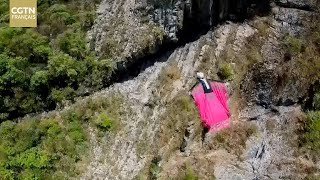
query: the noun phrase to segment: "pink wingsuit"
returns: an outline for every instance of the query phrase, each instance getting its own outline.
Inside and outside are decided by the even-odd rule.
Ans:
[[[211,87],[213,91],[214,92],[208,93],[204,93],[203,87],[200,84],[195,87],[192,92],[192,95],[198,108],[202,122],[205,127],[209,129],[209,132],[216,132],[222,129],[224,129],[230,126],[230,111],[227,103],[228,97],[229,99],[228,94],[226,86],[222,83],[214,82],[210,82]]]

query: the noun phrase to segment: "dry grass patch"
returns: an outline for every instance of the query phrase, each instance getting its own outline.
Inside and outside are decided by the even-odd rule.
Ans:
[[[195,124],[194,127],[198,127],[195,133],[200,135],[202,129],[201,122],[198,111],[190,96],[182,95],[177,97],[167,104],[167,108],[166,106],[167,111],[163,114],[161,127],[160,129],[159,144],[159,148],[167,148],[168,156],[174,151],[179,150],[182,144],[185,131],[188,125],[188,123],[192,122]],[[179,94],[186,94],[186,92],[182,92]]]
[[[122,115],[126,113],[130,113],[130,108],[126,104],[122,96],[118,95],[110,95],[109,97],[91,98],[86,99],[81,102],[77,103],[68,110],[62,113],[62,118],[72,117],[84,123],[87,122],[95,126],[99,131],[99,135],[103,135],[107,131],[111,132],[115,132],[119,130],[121,122]]]
[[[220,79],[225,80],[232,80],[234,76],[234,72],[233,68],[231,64],[222,64],[219,69],[218,73],[217,73]]]
[[[272,19],[269,17],[261,17],[257,19],[256,19],[252,25],[253,27],[257,29],[259,34],[262,38],[266,38],[270,35],[271,31],[270,28],[272,25]]]
[[[169,66],[163,69],[160,75],[159,76],[159,81],[158,86],[159,92],[159,96],[162,97],[170,94],[174,88],[173,83],[181,78],[181,71],[178,67],[178,65],[175,61],[174,63],[169,64]]]
[[[239,158],[246,146],[246,142],[249,138],[249,137],[254,135],[257,133],[257,129],[256,125],[253,124],[248,122],[244,123],[242,122],[238,122],[238,123],[234,125],[230,128],[223,130],[215,135],[213,138],[212,142],[209,144],[209,148],[212,149],[221,149],[221,148],[226,150],[230,153],[237,155]]]

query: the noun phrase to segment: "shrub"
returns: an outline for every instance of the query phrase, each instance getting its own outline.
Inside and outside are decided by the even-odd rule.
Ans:
[[[187,180],[198,180],[199,178],[198,177],[190,166],[187,166],[186,174],[184,178],[182,179]]]
[[[53,89],[51,93],[51,96],[52,100],[53,100],[58,103],[62,103],[65,100],[69,100],[73,99],[74,95],[75,97],[75,93],[74,89],[70,88],[71,87],[66,87],[66,88],[58,90],[59,89]]]
[[[79,19],[81,28],[87,30],[93,25],[95,18],[96,20],[96,15],[95,11],[91,11],[87,12],[82,12],[77,15],[77,19]]]
[[[313,33],[315,34],[312,35],[312,40],[313,38],[314,43],[316,46],[318,51],[320,51],[320,32],[317,31]],[[320,30],[320,27],[319,28]]]
[[[319,154],[320,152],[320,111],[312,111],[307,113],[307,119],[305,129],[305,133],[303,137],[303,144],[315,154]]]
[[[59,35],[57,38],[57,44],[60,50],[61,50],[65,53],[68,54],[73,57],[79,59],[83,59],[88,53],[87,46],[86,48],[85,36],[84,34],[78,31],[76,32],[74,32],[70,31],[72,32],[67,32]]]
[[[76,21],[74,17],[72,15],[68,10],[67,6],[63,4],[55,4],[48,9],[48,16],[47,23],[50,25],[51,33],[56,34],[62,33],[64,29],[65,30],[67,25],[70,25]]]
[[[320,92],[319,92],[315,93],[315,94],[313,98],[314,105],[313,105],[315,110],[320,110]]]
[[[319,180],[320,179],[320,175],[319,174],[315,175],[317,174],[310,174],[312,175],[307,175],[305,178],[305,180]]]
[[[125,112],[130,110],[130,108],[125,106],[125,102],[124,102],[122,97],[117,95],[117,96],[114,95],[97,99],[93,99],[89,98],[84,103],[78,104],[71,108],[66,112],[64,112],[62,118],[70,121],[89,122],[97,126],[102,133],[106,131],[117,131],[120,126],[120,115]]]
[[[262,19],[264,20],[259,20],[254,23],[253,26],[257,29],[259,33],[262,37],[267,38],[269,36],[270,32],[270,24],[269,19]]]
[[[157,179],[159,174],[161,170],[161,166],[160,168],[159,164],[161,160],[161,157],[160,156],[156,156],[156,158],[155,156],[151,162],[149,170],[150,178],[153,179]]]
[[[38,148],[33,147],[31,148],[26,150],[16,156],[10,160],[10,166],[17,167],[21,167],[25,169],[38,169],[45,168],[49,167],[51,159],[46,152],[43,151]]]
[[[13,87],[17,86],[22,88],[26,86],[29,80],[28,77],[29,79],[28,75],[26,75],[24,71],[27,69],[28,64],[26,60],[21,58],[15,58],[17,59],[6,57],[8,56],[2,56],[1,59],[3,58],[3,65],[7,66],[3,69],[2,70],[2,74],[0,84],[2,86],[6,86],[2,88],[5,89],[9,90]]]
[[[303,48],[304,48],[304,44],[303,44],[302,40],[296,38],[292,36],[287,36],[284,41],[285,47],[287,48],[287,52],[292,55],[296,55],[302,52]]]
[[[2,15],[9,13],[8,12],[9,6],[9,2],[4,0],[1,0],[0,3],[1,1],[0,8],[0,18],[1,16]]]
[[[220,79],[225,80],[232,80],[234,75],[234,72],[232,67],[231,64],[222,64],[220,68],[219,67],[218,75]]]
[[[108,114],[104,112],[102,113],[97,117],[95,121],[96,125],[104,130],[110,130],[115,128],[114,125],[115,127],[115,122],[107,115]]]
[[[42,87],[47,87],[48,85],[48,71],[36,71],[38,72],[34,72],[36,73],[31,77],[30,86],[32,89],[39,90],[40,93],[42,91]]]
[[[102,57],[107,58],[112,58],[118,55],[120,48],[120,47],[117,41],[116,41],[113,39],[109,38],[105,40],[105,41],[102,45],[102,51],[101,53]]]
[[[82,80],[84,77],[86,73],[86,68],[83,64],[83,63],[76,61],[69,56],[65,54],[58,54],[49,58],[48,71],[50,79],[51,80],[53,84],[60,85],[60,87],[70,86],[72,83],[76,83]]]
[[[115,67],[115,63],[111,62],[113,61],[109,59],[102,59],[104,60],[96,61],[98,62],[94,65],[97,66],[93,69],[92,73],[95,78],[94,78],[96,82],[95,82],[94,86],[101,87],[105,84],[109,82],[110,79],[112,74],[113,74]],[[91,80],[92,82],[92,79]]]

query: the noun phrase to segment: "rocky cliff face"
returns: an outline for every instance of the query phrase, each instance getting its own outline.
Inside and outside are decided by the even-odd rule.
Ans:
[[[263,14],[268,12],[270,8],[268,0],[257,3],[255,1],[245,0],[238,1],[232,0],[225,1],[207,0],[175,0],[171,1],[165,0],[161,1],[149,0],[140,0],[136,1],[130,0],[120,0],[114,1],[105,0],[101,4],[98,10],[98,18],[89,34],[90,46],[100,57],[107,58],[111,58],[119,62],[118,65],[126,66],[136,60],[148,55],[153,54],[162,49],[166,50],[172,49],[178,45],[194,40],[201,34],[205,33],[212,27],[225,20],[235,20],[239,21],[251,17],[256,14]]]
[[[98,18],[89,35],[91,40],[90,45],[101,56],[109,56],[121,62],[136,61],[149,54],[155,53],[169,43],[177,48],[154,59],[143,58],[148,62],[140,62],[141,73],[136,77],[117,83],[106,89],[78,102],[84,104],[86,100],[107,97],[117,94],[125,99],[127,107],[121,117],[121,129],[113,134],[105,134],[101,140],[93,132],[91,139],[91,161],[81,179],[183,179],[186,174],[190,175],[195,174],[201,179],[303,179],[308,175],[304,168],[320,168],[319,164],[302,157],[298,150],[297,124],[303,118],[301,106],[306,98],[308,88],[312,82],[299,75],[299,59],[295,57],[288,58],[283,43],[284,39],[289,36],[304,38],[310,31],[310,25],[318,13],[315,9],[318,3],[311,0],[299,0],[275,1],[270,4],[271,10],[269,14],[263,14],[269,8],[269,2],[239,1],[217,1],[209,0],[195,1],[191,0],[161,1],[106,0],[100,5]],[[195,82],[195,71],[202,70],[212,78],[217,78],[217,73],[222,64],[229,64],[235,73],[234,78],[229,84],[231,95],[230,106],[232,110],[233,127],[220,134],[202,138],[200,121],[195,108],[188,96],[188,91]],[[265,16],[253,18],[239,23],[231,22],[222,23],[222,20],[242,20],[260,12]],[[198,37],[204,30],[208,30],[216,24],[217,27]],[[193,40],[178,47],[179,42],[187,42]]]

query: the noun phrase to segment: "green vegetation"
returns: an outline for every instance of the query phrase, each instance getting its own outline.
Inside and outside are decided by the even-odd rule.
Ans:
[[[272,25],[271,19],[268,17],[260,17],[259,20],[255,20],[253,24],[253,28],[254,26],[258,31],[258,32],[261,36],[263,38],[267,38],[269,36],[270,32],[270,28]]]
[[[86,39],[86,32],[92,25],[95,18],[95,5],[100,0],[79,1],[64,1],[60,0],[52,1],[38,0],[38,28],[8,28],[8,17],[9,1],[0,0],[0,140],[0,179],[69,179],[77,177],[81,172],[81,165],[86,159],[88,148],[88,135],[86,131],[86,126],[96,126],[102,136],[105,131],[116,131],[119,127],[120,114],[129,108],[122,108],[123,104],[121,97],[110,96],[105,98],[83,100],[83,104],[77,103],[58,115],[49,115],[45,118],[25,118],[15,122],[11,120],[26,114],[54,108],[58,105],[62,105],[67,101],[72,101],[74,97],[102,88],[109,81],[115,66],[111,59],[99,59],[88,49]]]
[[[232,80],[234,75],[233,69],[231,65],[232,64],[222,64],[220,68],[219,67],[218,75],[220,79],[225,80]]]
[[[157,179],[159,172],[160,174],[161,168],[159,165],[160,160],[161,162],[161,157],[159,156],[156,157],[155,156],[151,162],[149,169],[149,173],[150,179],[154,180]]]
[[[313,103],[313,105],[315,110],[320,110],[320,92],[316,92],[313,98],[314,105]]]
[[[307,180],[319,180],[320,179],[320,175],[308,175],[308,176],[304,178]]]
[[[58,105],[63,105],[64,101],[73,100],[75,96],[80,96],[90,91],[98,90],[108,82],[115,66],[110,59],[97,59],[94,54],[88,49],[86,39],[86,32],[92,25],[95,18],[95,5],[99,0],[79,1],[81,0],[69,1],[44,1],[42,0],[38,1],[38,28],[8,28],[8,17],[9,1],[0,0],[0,7],[0,122],[5,120],[17,118],[26,114],[54,108]]]
[[[193,170],[192,167],[188,166],[187,167],[185,177],[182,179],[187,180],[198,180],[199,178],[198,177]]]
[[[115,122],[111,119],[110,118],[106,113],[102,113],[97,117],[95,122],[99,127],[103,129],[108,130],[114,127]]]
[[[49,118],[39,119],[25,119],[18,123],[10,121],[4,121],[0,126],[0,179],[41,179],[45,180],[50,179],[69,179],[77,176],[81,173],[81,169],[77,168],[77,164],[82,163],[87,155],[88,145],[88,136],[86,130],[86,126],[93,125],[99,128],[101,136],[106,131],[114,131],[119,128],[120,120],[120,115],[124,110],[128,111],[129,108],[122,107],[125,105],[121,97],[117,96],[108,96],[108,97],[96,99],[89,98],[80,103],[76,104],[69,109],[63,112],[59,115],[55,115]]]
[[[0,179],[65,179],[74,176],[78,173],[75,168],[74,164],[80,161],[81,157],[86,156],[85,151],[87,147],[86,140],[86,135],[80,122],[75,119],[66,119],[62,120],[57,118],[52,119],[32,120],[24,121],[20,123],[15,123],[11,121],[6,121],[1,124],[0,129]],[[62,127],[61,123],[65,124]]]
[[[289,77],[295,77],[299,74],[299,79],[303,79],[304,86],[310,86],[310,84],[313,84],[320,79],[320,72],[319,74],[320,68],[320,34],[319,36],[320,28],[320,17],[319,15],[313,19],[309,26],[310,31],[308,31],[307,35],[302,38],[298,37],[288,36],[284,38],[284,47],[286,52],[285,56],[285,60],[294,60],[292,65],[292,69],[286,70],[286,73],[292,73],[285,76]],[[296,81],[297,78],[292,80]]]
[[[305,126],[305,132],[303,135],[302,142],[303,146],[310,150],[315,157],[320,153],[320,111],[312,111],[307,113],[307,118]]]
[[[199,68],[200,71],[207,72],[208,76],[214,79],[218,78],[224,80],[234,81],[233,85],[234,84],[239,84],[243,79],[246,73],[256,64],[263,61],[261,50],[262,45],[263,41],[262,34],[256,33],[252,36],[248,37],[246,44],[242,48],[240,52],[236,52],[234,48],[234,44],[236,33],[236,31],[232,31],[228,37],[226,44],[226,46],[222,52],[216,58],[218,59],[212,59],[215,55],[213,54],[214,50],[209,46],[207,51],[204,52],[203,57],[202,63]],[[211,65],[216,62],[215,66]]]
[[[299,39],[292,36],[287,36],[284,41],[285,47],[286,45],[287,53],[289,53],[291,55],[296,55],[302,52],[303,49],[305,48],[303,43],[302,40]]]
[[[84,123],[90,122],[89,123],[94,125],[103,132],[108,131],[117,131],[120,127],[120,117],[122,113],[129,112],[130,114],[130,108],[125,106],[126,105],[122,97],[118,95],[111,95],[107,97],[100,97],[99,99],[95,98],[89,98],[85,100],[84,99],[81,103],[77,103],[70,108],[67,112],[65,112],[63,117],[70,118],[69,116],[76,119]]]

